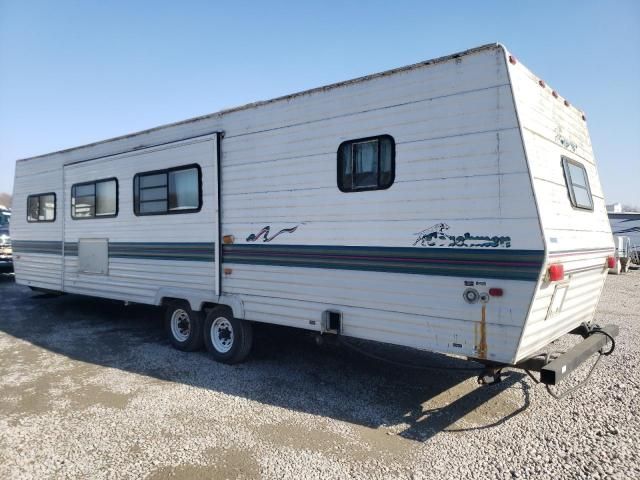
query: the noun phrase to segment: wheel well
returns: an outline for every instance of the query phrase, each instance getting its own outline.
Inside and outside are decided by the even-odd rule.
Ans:
[[[203,302],[200,307],[201,311],[208,313],[208,311],[214,308],[219,305],[220,304],[218,304],[211,302]]]
[[[170,305],[180,304],[184,304],[188,305],[193,308],[191,304],[188,300],[182,298],[174,297],[162,297],[160,304],[163,308]],[[210,310],[218,306],[224,304],[220,304],[212,302],[202,302],[199,306],[199,310],[204,312],[206,314]]]
[[[187,300],[179,298],[169,297],[163,297],[161,300],[160,305],[164,307],[175,304],[180,303],[185,303],[190,304]]]

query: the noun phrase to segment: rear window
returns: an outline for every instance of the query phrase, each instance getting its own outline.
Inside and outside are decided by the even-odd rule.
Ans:
[[[27,196],[27,222],[54,222],[56,217],[56,197],[55,193],[52,192],[46,193],[31,195]]]
[[[347,141],[340,144],[337,157],[338,163],[338,187],[343,192],[351,192],[388,189],[393,183],[395,175],[395,141],[390,135],[381,135],[379,136]]]
[[[593,202],[587,173],[585,167],[578,162],[566,157],[562,157],[563,169],[570,200],[573,207],[588,210],[593,210]]]

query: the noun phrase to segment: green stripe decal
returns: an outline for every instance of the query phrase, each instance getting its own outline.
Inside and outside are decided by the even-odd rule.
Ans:
[[[223,246],[223,262],[241,264],[386,272],[425,275],[448,276],[471,278],[488,278],[536,281],[540,274],[544,260],[544,250],[529,250],[458,248],[381,247],[285,245],[267,245],[242,244]],[[212,243],[111,242],[109,246],[109,258],[214,262],[216,245]],[[38,253],[60,255],[62,251],[62,242],[48,241],[13,241],[13,253]],[[65,256],[78,256],[78,247],[76,242],[64,242]]]
[[[215,262],[215,243],[211,243],[143,242],[109,242],[109,258],[149,259],[160,260]],[[15,241],[12,248],[16,254],[23,253],[62,254],[62,242],[57,241]],[[78,256],[78,242],[64,242],[64,256]]]
[[[12,243],[13,255],[18,254],[35,253],[61,255],[62,250],[62,241],[37,241],[15,240]]]
[[[168,260],[215,262],[215,243],[144,243],[122,242],[114,242],[109,244],[109,258],[126,258],[145,259]]]
[[[229,263],[287,266],[334,269],[357,270],[443,276],[492,278],[536,281],[539,275],[544,261],[544,250],[520,250],[502,249],[498,250],[450,248],[388,247],[298,246],[294,245],[223,245],[223,261]]]

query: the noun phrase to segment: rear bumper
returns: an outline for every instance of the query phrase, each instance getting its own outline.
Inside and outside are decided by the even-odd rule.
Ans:
[[[606,346],[610,339],[616,337],[619,332],[618,326],[612,324],[604,327],[602,329],[589,331],[581,328],[577,329],[571,333],[582,335],[584,339],[568,351],[555,358],[551,359],[545,354],[541,354],[519,363],[514,366],[526,370],[540,372],[540,382],[549,385],[556,385],[575,370],[593,355],[607,348]]]

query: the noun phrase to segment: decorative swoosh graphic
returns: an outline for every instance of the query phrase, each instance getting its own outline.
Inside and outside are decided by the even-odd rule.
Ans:
[[[250,234],[246,239],[247,242],[257,242],[262,236],[262,241],[266,243],[270,242],[277,237],[283,233],[292,233],[296,231],[299,225],[291,228],[286,228],[279,231],[270,237],[269,236],[271,226],[266,226],[260,230],[257,234]]]

